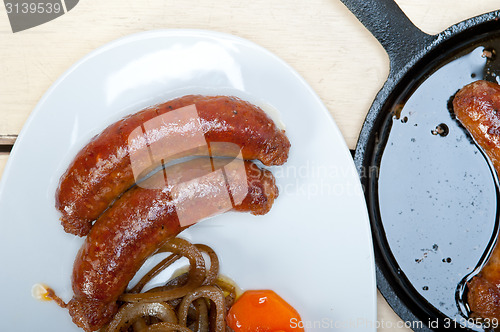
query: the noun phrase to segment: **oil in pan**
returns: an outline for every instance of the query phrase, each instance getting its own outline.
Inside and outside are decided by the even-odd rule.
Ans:
[[[468,315],[464,292],[466,283],[484,261],[496,237],[498,214],[498,193],[497,176],[485,156],[454,117],[449,105],[452,96],[466,84],[479,79],[497,80],[495,68],[496,43],[491,40],[463,51],[453,60],[436,70],[421,82],[415,90],[395,102],[393,110],[385,122],[381,142],[374,158],[379,167],[376,189],[369,194],[378,196],[371,202],[378,202],[378,219],[388,246],[387,259],[391,260],[401,278],[413,288],[407,291],[423,299],[444,316],[477,331],[483,331],[480,325],[473,324]]]

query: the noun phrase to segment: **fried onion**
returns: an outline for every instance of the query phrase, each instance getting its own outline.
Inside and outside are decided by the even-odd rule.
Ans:
[[[125,293],[120,296],[120,300],[126,302],[161,302],[182,297],[202,284],[206,277],[206,269],[204,259],[200,251],[186,240],[179,238],[174,238],[166,243],[165,245],[158,250],[158,252],[170,252],[174,254],[178,254],[188,258],[190,265],[190,269],[188,282],[181,287],[163,291],[143,293]]]
[[[185,326],[187,322],[187,315],[188,309],[190,304],[197,299],[202,298],[207,298],[211,300],[215,307],[215,331],[224,331],[225,325],[225,320],[226,308],[225,303],[224,296],[221,290],[216,286],[202,286],[186,295],[179,306],[178,310],[179,324]]]
[[[155,317],[164,322],[177,323],[178,319],[174,309],[165,303],[128,303],[121,307],[110,324],[109,324],[105,330],[107,332],[111,332],[120,331],[127,328],[131,325],[138,319],[146,316]]]
[[[156,253],[171,253],[156,265],[127,292],[121,295],[119,299],[123,304],[113,319],[101,332],[118,332],[122,331],[147,332],[179,331],[184,332],[222,332],[226,331],[225,317],[227,308],[231,306],[236,296],[236,290],[235,286],[219,277],[219,262],[217,254],[209,246],[201,244],[193,244],[180,238],[173,238],[163,245]],[[182,257],[186,257],[189,262],[189,272],[179,275],[160,286],[154,287],[146,291],[143,290],[152,279]],[[206,256],[209,260],[209,265],[205,260]]]

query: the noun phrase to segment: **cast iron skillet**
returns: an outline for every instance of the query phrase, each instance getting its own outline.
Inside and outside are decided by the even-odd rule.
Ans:
[[[454,93],[464,85],[477,79],[498,80],[498,62],[495,58],[495,49],[500,50],[500,11],[495,11],[461,22],[436,35],[428,35],[414,26],[393,0],[341,0],[358,19],[378,40],[388,53],[390,60],[390,75],[372,105],[362,128],[355,152],[355,161],[366,196],[373,234],[378,288],[396,313],[415,331],[427,331],[447,328],[480,331],[489,329],[470,320],[466,299],[466,283],[484,263],[497,238],[499,193],[497,175],[480,149],[473,142],[454,117],[449,105]]]

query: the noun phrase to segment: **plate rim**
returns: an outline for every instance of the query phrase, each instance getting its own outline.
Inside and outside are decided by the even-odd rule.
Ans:
[[[277,61],[292,74],[296,77],[297,81],[301,83],[302,87],[313,97],[321,110],[329,121],[328,126],[333,129],[340,139],[338,143],[342,145],[342,149],[349,157],[350,168],[355,171],[356,168],[346,143],[332,115],[328,110],[323,102],[313,89],[297,71],[286,62],[267,49],[253,42],[243,38],[229,34],[215,31],[196,29],[160,29],[141,32],[125,36],[109,42],[93,50],[81,58],[72,65],[54,81],[40,99],[24,124],[13,147],[4,170],[2,178],[0,180],[0,201],[5,191],[7,183],[5,179],[11,176],[11,168],[15,160],[18,153],[18,147],[23,145],[26,133],[30,128],[48,99],[64,80],[83,64],[89,60],[113,48],[140,40],[159,37],[180,37],[184,36],[193,37],[220,38],[249,46],[258,48],[260,52],[265,53]],[[370,243],[366,245],[370,248],[370,256],[372,260],[371,270],[372,274],[371,279],[376,287],[375,281],[375,268],[373,246],[373,241],[370,236]],[[376,288],[374,286],[372,296],[374,303],[372,306],[374,310],[375,320],[377,312]],[[369,220],[366,204],[363,194],[362,196],[365,208],[365,215],[367,229],[370,233]],[[361,193],[363,192],[360,181],[356,181]]]

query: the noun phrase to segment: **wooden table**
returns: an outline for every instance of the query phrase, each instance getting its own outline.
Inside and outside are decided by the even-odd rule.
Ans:
[[[345,138],[350,149],[354,149],[361,126],[372,101],[388,75],[389,64],[387,55],[375,39],[338,0],[254,0],[250,1],[234,0],[144,0],[140,1],[108,0],[82,0],[73,10],[54,20],[42,25],[22,32],[12,33],[4,6],[0,7],[0,176],[7,161],[9,149],[37,102],[54,81],[75,62],[94,49],[112,40],[132,33],[156,29],[177,28],[191,28],[215,30],[236,35],[250,40],[268,49],[286,61],[305,78],[327,106]],[[500,8],[499,0],[396,0],[412,21],[426,33],[437,33],[451,25],[467,18]],[[378,317],[383,326],[379,330],[408,330],[398,327],[402,323],[379,293],[378,298]]]

